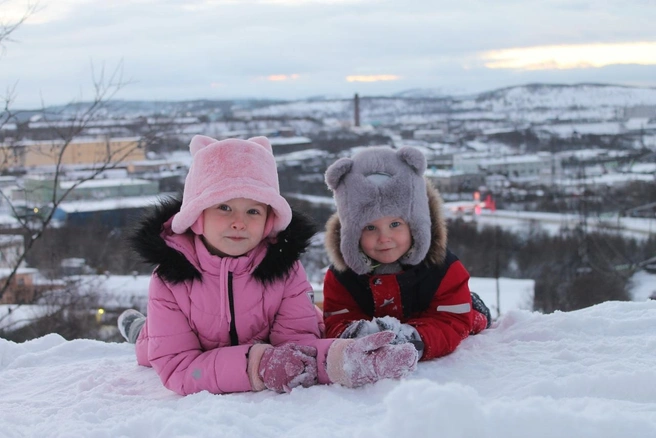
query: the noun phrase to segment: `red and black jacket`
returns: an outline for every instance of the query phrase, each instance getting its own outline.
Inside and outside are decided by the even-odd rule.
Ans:
[[[427,184],[433,226],[431,246],[425,259],[419,265],[405,266],[403,272],[382,275],[368,274],[358,275],[346,266],[339,247],[341,226],[337,214],[330,218],[327,224],[326,245],[332,264],[325,276],[323,290],[324,295],[323,308],[327,337],[338,337],[354,321],[362,319],[370,320],[375,317],[392,316],[416,328],[424,343],[422,361],[450,354],[471,332],[481,331],[482,327],[474,327],[477,312],[472,308],[472,301],[468,284],[469,274],[457,257],[446,248],[446,226],[443,219],[441,201],[437,190]]]

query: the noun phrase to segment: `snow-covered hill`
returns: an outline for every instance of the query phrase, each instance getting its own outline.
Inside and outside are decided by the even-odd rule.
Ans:
[[[437,90],[425,89],[410,90],[390,96],[360,96],[360,106],[363,122],[388,123],[398,122],[403,117],[422,115],[430,120],[440,114],[441,118],[527,120],[533,112],[542,114],[554,111],[559,121],[575,119],[582,120],[604,120],[622,116],[624,109],[639,106],[656,106],[656,88],[645,88],[603,84],[584,84],[570,85],[548,84],[530,84],[505,88],[472,95],[446,95]],[[113,101],[102,112],[108,117],[126,116],[133,117],[155,114],[174,116],[184,115],[191,116],[229,113],[258,118],[302,118],[318,120],[351,120],[353,116],[353,98],[318,98],[290,101],[258,101],[254,100],[234,101],[216,101],[204,100],[173,102]],[[52,108],[58,112],[79,112],[84,104],[78,104],[63,108]]]
[[[553,109],[583,111],[587,109],[596,110],[603,108],[623,109],[629,107],[645,105],[656,105],[656,89],[597,84],[563,85],[534,84],[506,88],[469,96],[437,96],[429,91],[424,91],[423,95],[416,90],[408,96],[404,95],[392,97],[369,97],[361,96],[361,111],[369,115],[429,114],[433,112],[453,113],[479,111],[489,112],[528,111]],[[342,117],[353,112],[353,103],[351,99],[336,99],[338,100],[296,101],[266,106],[252,111],[255,116],[322,117]]]
[[[516,310],[504,315],[489,331],[467,338],[451,356],[420,364],[416,372],[400,382],[389,380],[358,389],[329,386],[317,386],[281,395],[270,392],[218,395],[203,393],[181,397],[165,389],[152,369],[136,366],[132,345],[85,340],[66,341],[55,334],[21,344],[0,340],[0,435],[4,437],[198,437],[202,436],[251,437],[375,437],[506,438],[510,437],[645,438],[656,437],[656,301],[610,302],[575,312],[546,315]]]
[[[478,95],[473,99],[462,100],[463,108],[469,105],[473,107],[486,107],[491,110],[522,109],[572,108],[576,109],[606,107],[620,108],[643,105],[656,105],[656,88],[643,88],[598,84],[560,85],[533,84],[506,88]]]

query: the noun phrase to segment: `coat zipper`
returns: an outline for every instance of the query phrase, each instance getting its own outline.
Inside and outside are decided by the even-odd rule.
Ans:
[[[235,321],[234,301],[233,294],[233,273],[228,271],[228,293],[230,313],[231,318],[230,325],[230,335],[231,345],[235,346],[239,344],[238,338]]]

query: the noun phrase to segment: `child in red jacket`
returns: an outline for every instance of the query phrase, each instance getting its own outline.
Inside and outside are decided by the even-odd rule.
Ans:
[[[326,247],[332,263],[324,279],[324,317],[328,337],[357,338],[381,331],[390,330],[396,334],[395,343],[412,342],[423,361],[452,353],[463,339],[488,327],[490,323],[490,313],[484,303],[468,287],[469,274],[457,257],[447,249],[447,230],[442,212],[442,202],[438,191],[423,176],[427,166],[425,156],[418,150],[409,146],[396,150],[385,147],[370,147],[349,158],[339,159],[328,168],[325,175],[326,183],[333,192],[338,212],[328,220],[326,234]]]

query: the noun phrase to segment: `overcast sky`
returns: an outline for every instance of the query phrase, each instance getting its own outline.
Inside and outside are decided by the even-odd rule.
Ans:
[[[293,99],[324,95],[349,98],[355,91],[365,96],[389,94],[416,88],[428,88],[448,94],[477,92],[534,82],[561,83],[594,82],[656,87],[656,0],[197,0],[40,0],[38,9],[12,35],[12,41],[3,41],[4,50],[0,58],[0,92],[13,87],[16,109],[92,98],[92,69],[98,74],[104,65],[106,76],[119,67],[126,85],[116,97],[121,99],[160,100],[216,99],[248,97]],[[0,23],[6,26],[18,20],[30,2],[23,0],[0,0]]]

